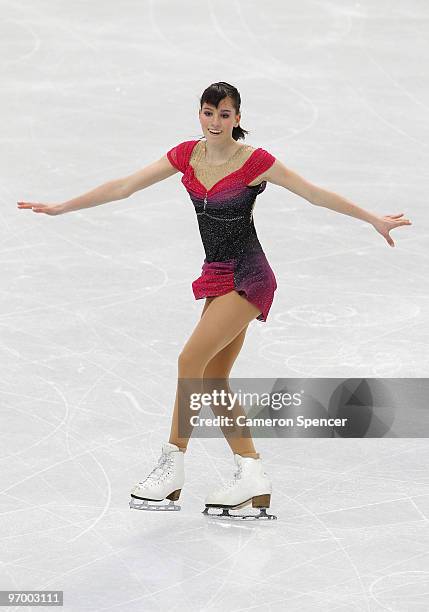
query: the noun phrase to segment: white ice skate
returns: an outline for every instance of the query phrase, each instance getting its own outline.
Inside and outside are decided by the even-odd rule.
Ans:
[[[263,471],[261,459],[248,458],[235,454],[234,458],[237,468],[233,480],[227,483],[223,486],[214,490],[208,495],[205,501],[206,508],[202,513],[206,515],[221,518],[248,519],[277,519],[275,515],[267,514],[266,509],[269,508],[272,489],[271,483],[268,477]],[[259,514],[230,514],[230,510],[236,510],[250,504],[255,508],[259,509]],[[209,508],[222,509],[222,514],[209,512]]]
[[[178,511],[182,507],[174,504],[179,498],[184,482],[184,454],[176,445],[169,443],[165,443],[162,448],[162,453],[157,465],[145,479],[134,486],[131,492],[131,500],[129,504],[130,508],[142,510],[169,511]],[[168,504],[159,504],[166,499],[170,500]]]

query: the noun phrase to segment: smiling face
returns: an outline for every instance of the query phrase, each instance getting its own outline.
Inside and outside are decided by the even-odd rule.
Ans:
[[[227,141],[232,139],[232,132],[233,128],[238,126],[240,119],[240,114],[236,114],[232,99],[226,96],[219,103],[217,108],[209,103],[204,102],[199,113],[200,122],[205,138],[209,141],[214,139]]]

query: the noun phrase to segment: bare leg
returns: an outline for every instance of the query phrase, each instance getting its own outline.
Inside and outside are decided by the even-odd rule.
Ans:
[[[222,387],[228,393],[232,393],[228,383],[228,377],[233,366],[243,345],[248,326],[247,324],[233,341],[213,357],[207,365],[204,372],[204,379],[222,379]],[[233,453],[246,457],[259,458],[259,453],[256,452],[249,428],[247,427],[237,428],[237,437],[231,436],[229,428],[221,428],[230,447]],[[229,412],[229,416],[231,416],[235,419],[240,415],[246,415],[242,408],[239,404],[235,404],[233,410]],[[212,410],[216,416],[221,416],[225,414],[224,408],[220,407],[212,406]],[[206,302],[202,315],[203,316],[210,302]],[[206,298],[210,301],[215,298]]]
[[[228,382],[228,377],[232,367],[242,347],[249,322],[255,318],[260,312],[254,305],[234,291],[233,291],[225,295],[214,298],[207,298],[200,321],[185,346],[179,358],[178,370],[181,381],[181,389],[177,386],[175,404],[171,429],[170,442],[178,446],[185,452],[191,433],[191,428],[185,435],[179,436],[178,428],[179,422],[179,394],[183,392],[183,379],[189,378],[193,379],[202,378],[202,388],[211,378],[224,379],[218,382],[226,392],[231,392]],[[246,457],[258,458],[250,432],[247,427],[242,427],[232,435],[228,428],[221,428],[233,453]],[[228,416],[236,417],[244,412],[241,406],[235,405],[232,411],[228,411]],[[226,415],[225,408],[212,406],[213,412],[217,415]],[[186,403],[182,401],[181,410]],[[194,384],[192,391],[196,391]],[[217,390],[220,385],[216,384]]]

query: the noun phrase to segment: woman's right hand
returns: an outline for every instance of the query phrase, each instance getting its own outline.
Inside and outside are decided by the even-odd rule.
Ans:
[[[32,209],[36,213],[44,213],[50,215],[58,215],[67,212],[62,209],[62,204],[47,204],[36,202],[38,203],[25,202],[19,201],[17,204],[18,209]]]

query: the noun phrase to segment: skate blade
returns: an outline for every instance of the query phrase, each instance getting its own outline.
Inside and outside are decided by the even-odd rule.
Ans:
[[[209,512],[210,509],[206,507],[202,513],[206,516],[216,519],[223,520],[247,520],[245,521],[254,520],[276,520],[278,516],[271,514],[267,514],[266,509],[264,508],[260,508],[260,514],[230,514],[230,509],[226,508],[210,508],[212,510],[222,510],[222,513],[214,512]]]
[[[139,500],[132,498],[129,503],[129,508],[134,509],[148,511],[156,511],[160,512],[171,511],[181,511],[181,506],[177,505],[172,501],[169,502],[169,504],[157,504],[157,502],[151,502],[147,500]]]

